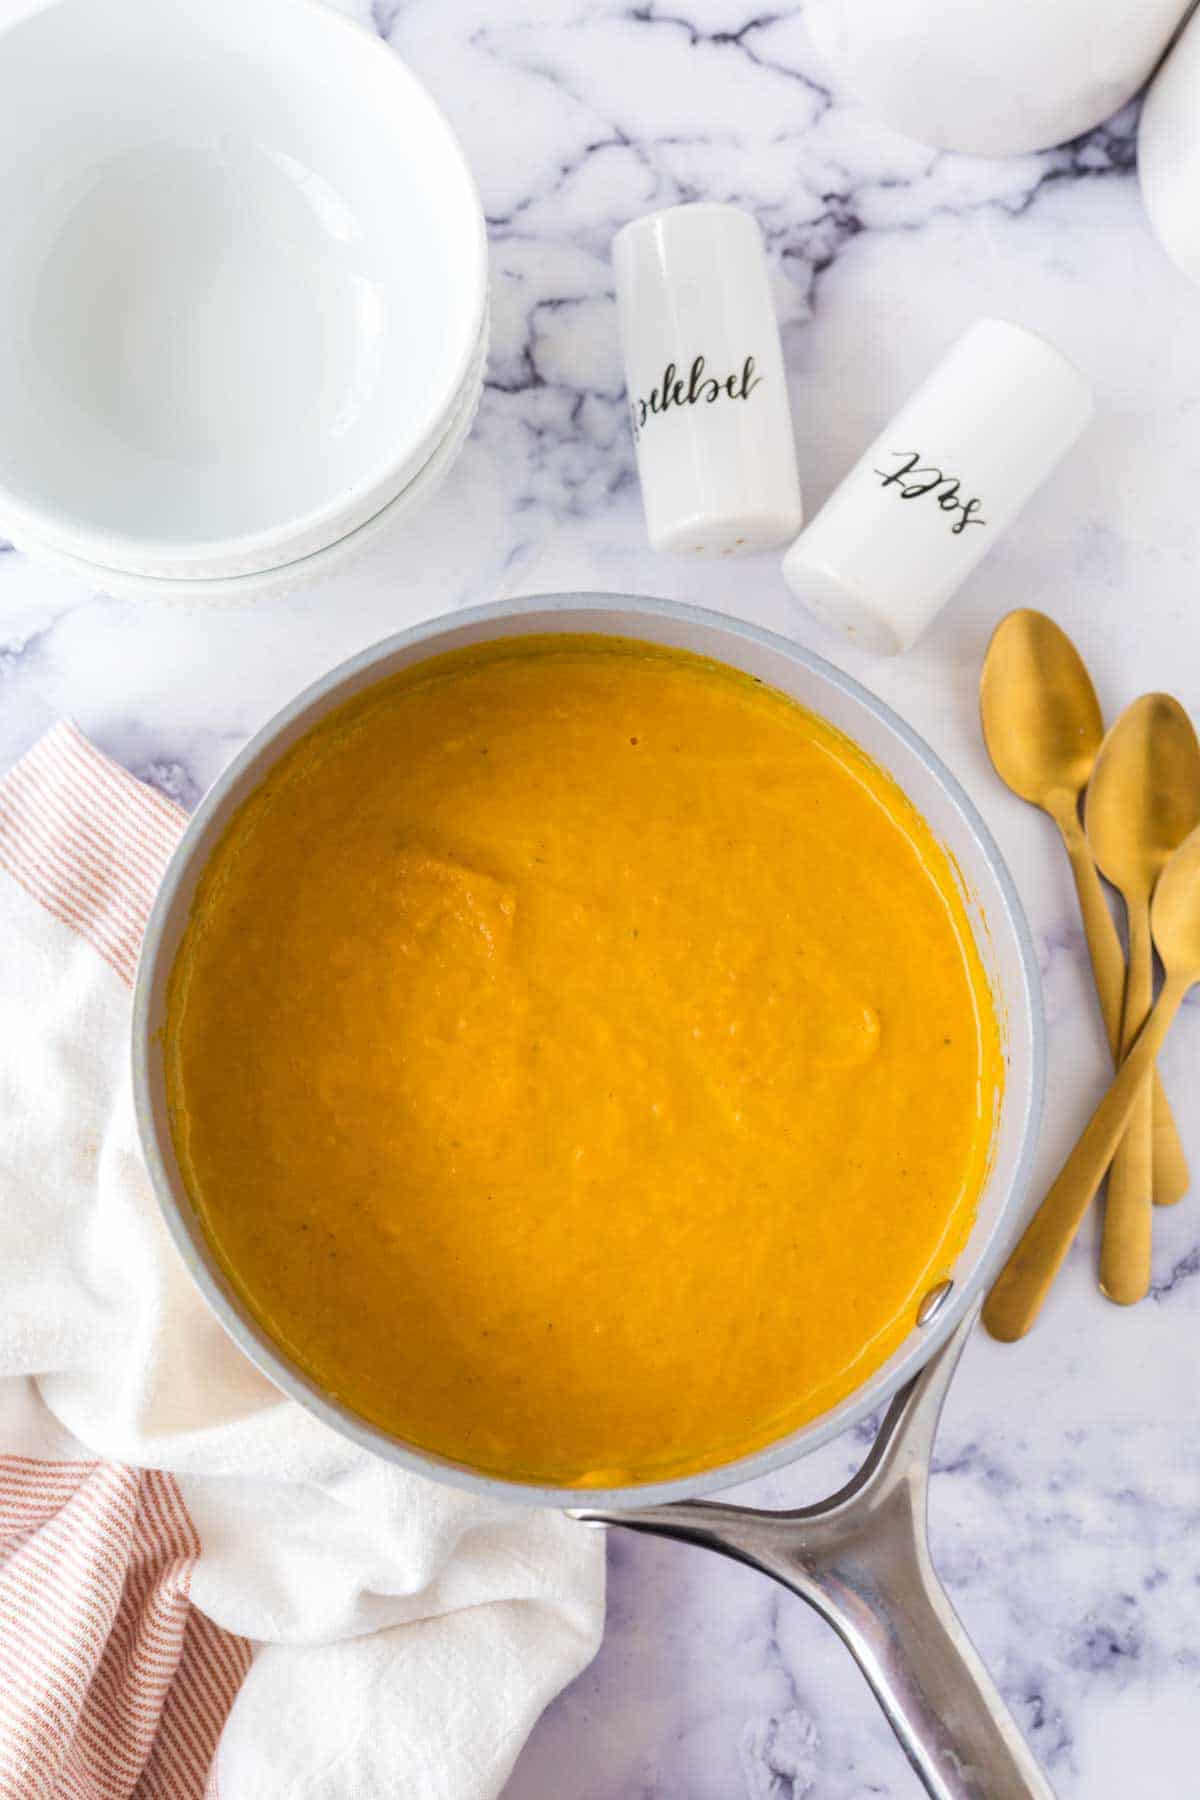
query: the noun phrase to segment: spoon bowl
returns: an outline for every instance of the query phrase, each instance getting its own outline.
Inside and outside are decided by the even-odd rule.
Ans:
[[[1200,821],[1200,743],[1186,711],[1171,696],[1154,692],[1134,701],[1122,714],[1100,746],[1088,789],[1086,811],[1087,838],[1100,871],[1129,900],[1147,902],[1167,860]]]
[[[1198,825],[1188,836],[1166,863],[1156,888],[1151,909],[1151,918],[1154,940],[1166,971],[1168,987],[1184,992],[1200,978],[1200,829]]]
[[[1085,665],[1068,636],[1047,616],[1031,609],[1017,609],[1000,622],[988,647],[981,679],[981,716],[988,753],[1001,778],[1018,796],[1044,810],[1057,810],[1060,797],[1072,805],[1087,783],[1104,735],[1100,704]]]

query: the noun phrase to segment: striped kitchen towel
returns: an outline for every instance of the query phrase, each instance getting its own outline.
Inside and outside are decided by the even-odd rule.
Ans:
[[[483,1800],[499,1792],[540,1709],[593,1655],[602,1623],[602,1545],[558,1515],[502,1507],[408,1476],[344,1442],[270,1387],[228,1340],[200,1301],[162,1225],[137,1146],[129,1079],[130,989],[149,906],[184,821],[177,808],[94,750],[71,726],[57,726],[0,784],[0,1800],[194,1800],[219,1793],[227,1800]]]
[[[0,1455],[0,1792],[13,1795],[118,1796],[200,1796],[205,1790],[220,1732],[251,1659],[246,1640],[224,1632],[189,1604],[188,1584],[200,1547],[172,1475],[90,1460],[51,1462]]]

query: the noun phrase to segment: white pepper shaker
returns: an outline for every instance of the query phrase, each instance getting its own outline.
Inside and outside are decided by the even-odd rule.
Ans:
[[[803,519],[795,447],[781,346],[760,228],[752,215],[727,204],[700,203],[674,207],[634,221],[616,234],[613,250],[620,330],[647,528],[652,547],[698,557],[717,557],[767,550],[789,540]]]
[[[961,337],[831,495],[783,559],[783,575],[796,598],[821,621],[870,651],[893,655],[910,647],[1073,444],[1093,413],[1091,387],[1066,357],[1038,334],[1000,319],[984,318]]]

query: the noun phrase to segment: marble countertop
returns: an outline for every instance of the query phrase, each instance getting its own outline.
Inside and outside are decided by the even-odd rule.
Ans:
[[[823,651],[879,692],[925,735],[972,792],[1010,860],[1039,944],[1049,1020],[1049,1089],[1037,1184],[1050,1177],[1099,1093],[1107,1063],[1065,860],[1048,825],[998,787],[976,727],[976,678],[990,628],[1015,603],[1041,606],[1068,628],[1090,661],[1108,715],[1142,690],[1167,686],[1200,716],[1199,300],[1150,238],[1133,175],[1135,110],[1063,150],[996,163],[936,154],[886,132],[831,86],[806,38],[802,6],[762,12],[733,0],[616,5],[600,0],[345,0],[398,48],[443,102],[473,159],[491,228],[495,336],[475,435],[433,504],[346,575],[287,600],[244,611],[112,603],[7,551],[0,555],[0,764],[18,756],[55,718],[70,714],[105,750],[188,806],[249,734],[304,683],[383,634],[433,613],[507,595],[578,587],[670,595],[759,620]],[[774,556],[714,567],[670,561],[647,550],[621,389],[608,248],[615,227],[643,210],[697,197],[736,201],[762,220],[775,268],[807,501],[810,512],[949,340],[979,313],[998,312],[1042,330],[1078,361],[1097,386],[1098,421],[920,645],[902,660],[876,663],[823,636],[791,607]],[[932,1500],[933,1553],[960,1610],[1063,1800],[1179,1800],[1196,1792],[1200,1715],[1200,1193],[1156,1220],[1154,1291],[1136,1311],[1120,1312],[1097,1296],[1087,1229],[1034,1337],[1008,1349],[977,1336],[968,1348],[943,1420]],[[911,1800],[919,1787],[845,1651],[813,1614],[761,1578],[681,1546],[613,1536],[608,1637],[594,1666],[551,1708],[516,1767],[508,1800]],[[1200,1169],[1200,1006],[1190,1005],[1165,1055],[1165,1072],[1194,1166]],[[853,1438],[758,1488],[766,1504],[794,1504],[834,1488],[864,1453]]]

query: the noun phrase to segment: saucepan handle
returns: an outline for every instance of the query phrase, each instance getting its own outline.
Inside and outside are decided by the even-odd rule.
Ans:
[[[972,1311],[921,1374],[893,1402],[863,1468],[844,1489],[820,1505],[780,1514],[698,1501],[614,1512],[578,1509],[576,1517],[686,1541],[716,1551],[770,1575],[816,1608],[838,1632],[866,1676],[927,1792],[937,1800],[1055,1800],[1051,1788],[963,1627],[931,1564],[926,1538],[926,1499],[930,1455],[945,1391],[976,1313]]]
[[[809,1599],[839,1632],[869,1682],[919,1777],[935,1800],[1053,1800],[1053,1792],[938,1580],[923,1546],[903,1545],[904,1524],[898,1517],[856,1545],[848,1542],[840,1559],[832,1560],[817,1574],[815,1594],[789,1581],[785,1565],[772,1573]]]

